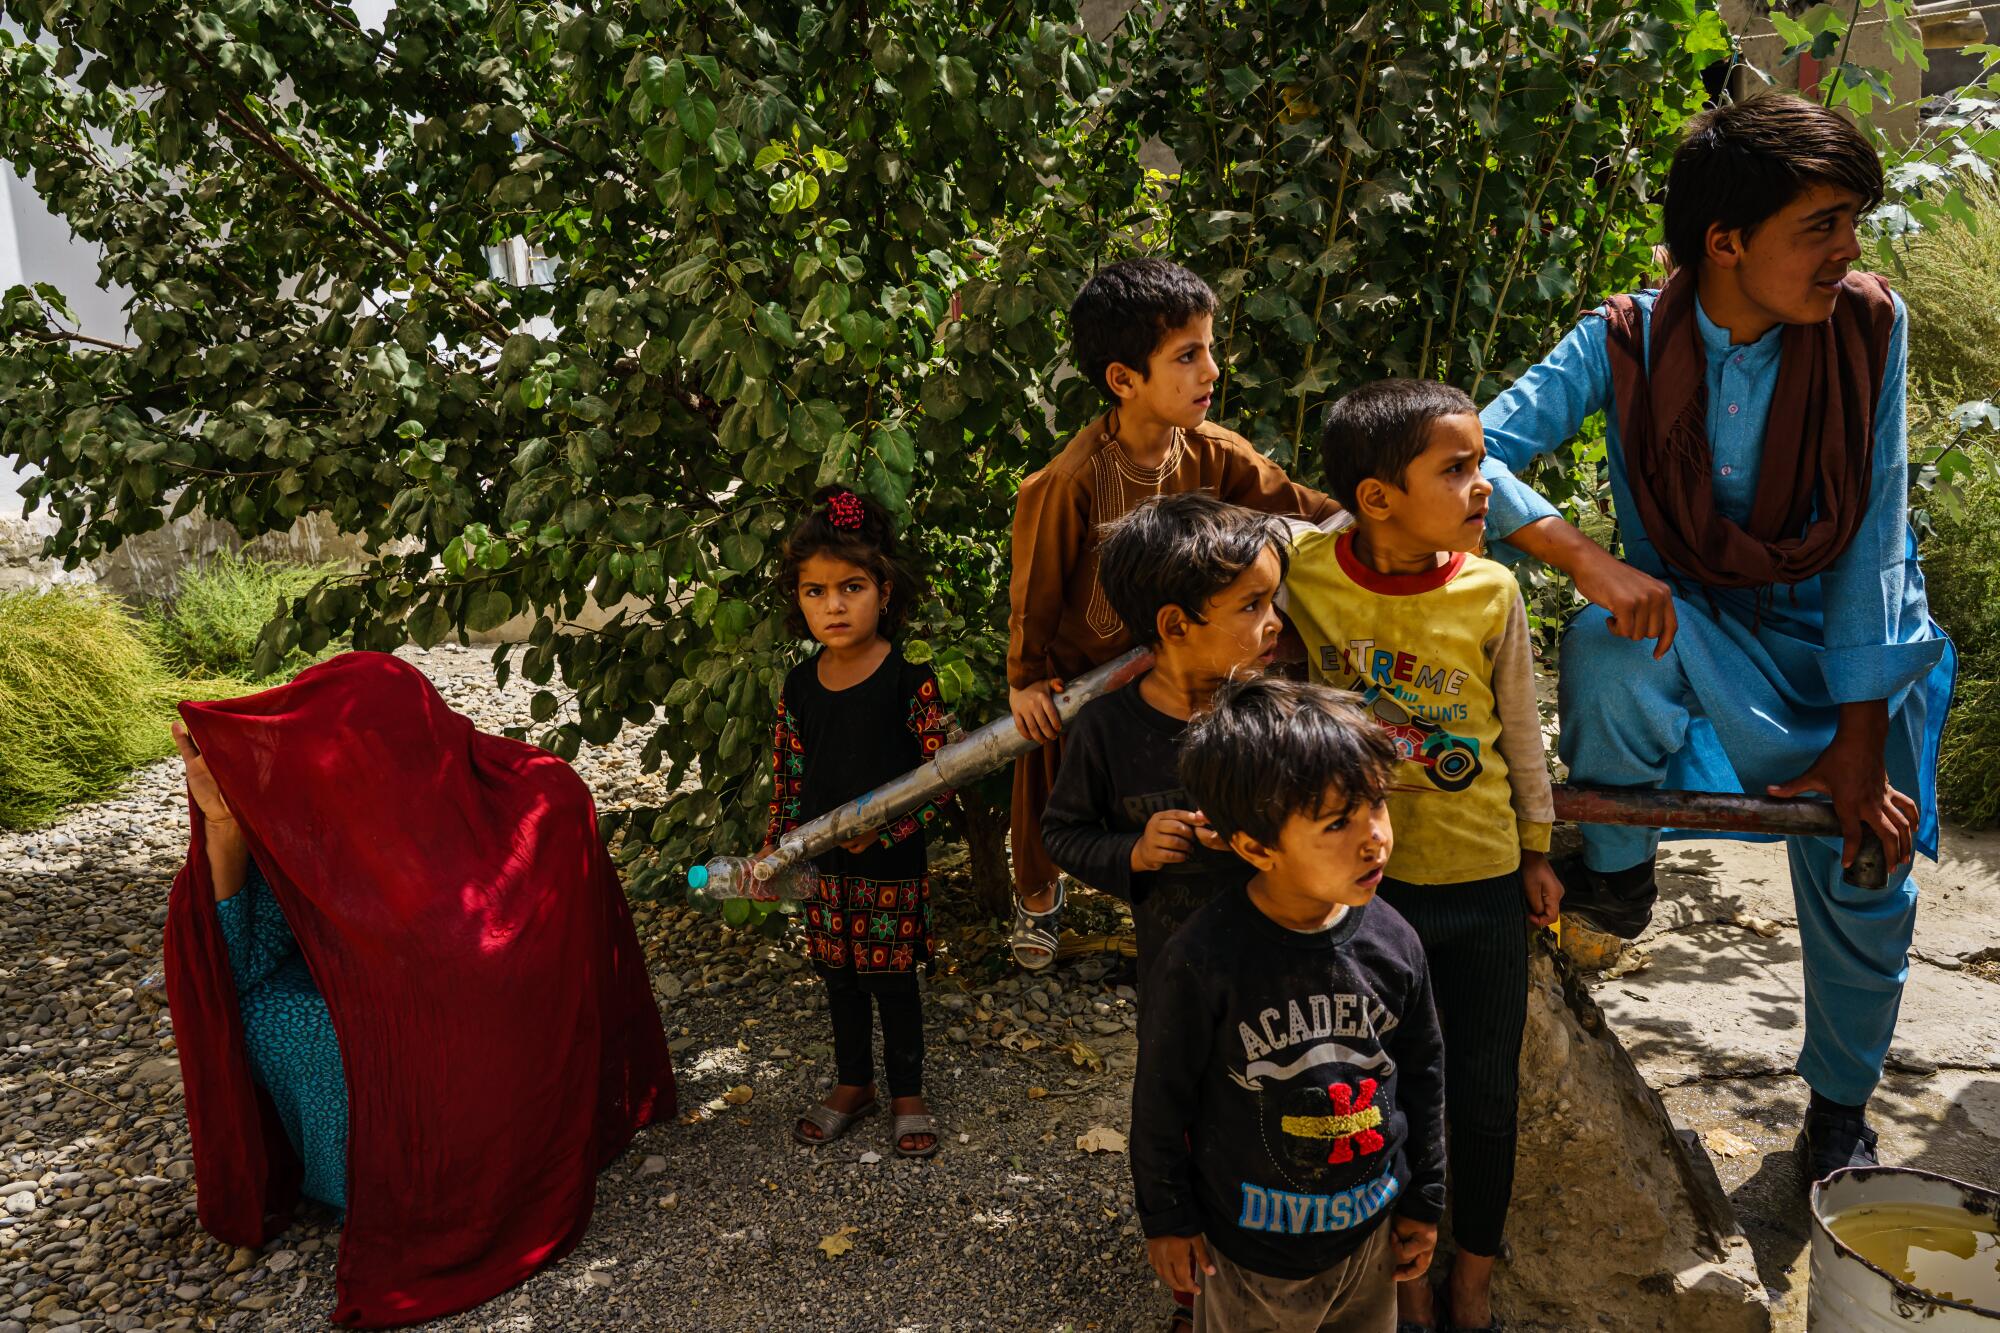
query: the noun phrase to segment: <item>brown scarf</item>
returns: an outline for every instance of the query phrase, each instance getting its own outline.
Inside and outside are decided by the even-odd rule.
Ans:
[[[1882,387],[1895,312],[1887,281],[1875,274],[1852,273],[1844,280],[1831,319],[1816,325],[1788,325],[1783,328],[1779,371],[1765,431],[1757,490],[1747,528],[1724,517],[1712,494],[1713,459],[1707,431],[1706,355],[1696,315],[1696,274],[1685,268],[1668,282],[1652,309],[1650,374],[1644,367],[1644,316],[1632,296],[1617,297],[1607,305],[1608,347],[1628,482],[1646,535],[1671,568],[1710,588],[1753,588],[1796,584],[1819,575],[1844,552],[1865,517],[1870,491],[1874,437],[1873,411]]]

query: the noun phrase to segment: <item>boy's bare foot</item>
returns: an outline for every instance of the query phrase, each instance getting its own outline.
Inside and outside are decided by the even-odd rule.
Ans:
[[[929,1114],[929,1109],[924,1097],[918,1096],[892,1098],[891,1111],[892,1116]],[[907,1134],[898,1139],[898,1147],[905,1152],[920,1152],[937,1143],[936,1135],[926,1134]]]
[[[823,1101],[828,1108],[842,1114],[851,1114],[872,1101],[875,1095],[874,1084],[860,1085],[836,1084]],[[824,1137],[818,1126],[802,1119],[798,1123],[799,1133],[809,1139],[818,1140]]]

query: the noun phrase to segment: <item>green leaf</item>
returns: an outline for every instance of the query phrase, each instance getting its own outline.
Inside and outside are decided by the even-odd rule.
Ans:
[[[719,552],[725,565],[738,573],[747,573],[759,566],[764,556],[764,543],[752,533],[738,532],[723,539],[719,546]]]
[[[930,662],[933,656],[931,645],[923,639],[910,638],[905,640],[902,646],[902,652],[904,659],[912,664],[922,664]]]
[[[435,646],[451,628],[451,618],[447,609],[440,602],[429,602],[412,612],[405,625],[411,641],[421,647],[428,649]]]
[[[769,303],[757,309],[754,315],[754,322],[758,330],[766,336],[788,347],[795,345],[797,338],[788,313],[775,303]]]
[[[666,107],[672,99],[668,92],[668,66],[664,59],[656,55],[648,55],[642,63],[640,70],[640,87],[655,106]]]
[[[916,462],[914,443],[906,430],[885,428],[876,428],[870,440],[871,447],[886,467],[895,472],[907,475],[914,470]]]
[[[754,169],[764,172],[772,171],[786,159],[787,153],[783,146],[775,142],[770,142],[760,148],[753,162]]]
[[[690,617],[697,626],[706,626],[712,618],[719,600],[719,591],[713,585],[704,585],[696,590],[690,602]]]
[[[939,64],[939,78],[947,94],[956,100],[970,97],[976,89],[976,77],[972,65],[961,56],[953,55],[942,59]]]
[[[817,145],[812,148],[812,156],[822,172],[839,173],[847,171],[848,162],[845,156],[824,146]]]
[[[465,621],[468,631],[481,632],[495,629],[511,617],[513,613],[512,602],[507,592],[489,585],[473,594],[467,602]]]
[[[726,127],[718,127],[708,139],[720,167],[727,168],[734,167],[743,161],[745,152],[742,142],[736,131]]]
[[[716,129],[717,119],[717,109],[714,103],[705,96],[684,94],[673,103],[673,111],[681,128],[691,141],[698,144],[707,142]]]

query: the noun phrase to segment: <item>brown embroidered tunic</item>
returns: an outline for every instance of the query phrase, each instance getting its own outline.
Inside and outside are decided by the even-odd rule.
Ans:
[[[1333,499],[1293,481],[1240,435],[1209,423],[1178,433],[1160,465],[1149,469],[1135,465],[1100,417],[1076,436],[1047,466],[1026,478],[1020,489],[1012,535],[1008,683],[1015,689],[1054,677],[1065,681],[1126,651],[1132,643],[1097,581],[1097,533],[1153,495],[1203,490],[1253,510],[1321,522],[1339,511]],[[1040,820],[1061,757],[1059,741],[1016,762],[1012,815],[1013,866],[1017,891],[1035,894],[1055,880],[1056,868],[1043,850]]]

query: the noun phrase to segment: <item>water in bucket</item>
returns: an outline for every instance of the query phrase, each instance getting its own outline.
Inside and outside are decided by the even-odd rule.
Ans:
[[[2000,1196],[1990,1190],[1920,1171],[1890,1168],[1840,1171],[1813,1187],[1813,1231],[1808,1326],[1812,1333],[1887,1333],[1907,1329],[1931,1333],[2000,1333]]]
[[[1833,1235],[1873,1266],[1927,1293],[1964,1304],[2000,1308],[2000,1218],[1976,1216],[1964,1210],[1931,1204],[1904,1203],[1853,1206],[1825,1219]]]

